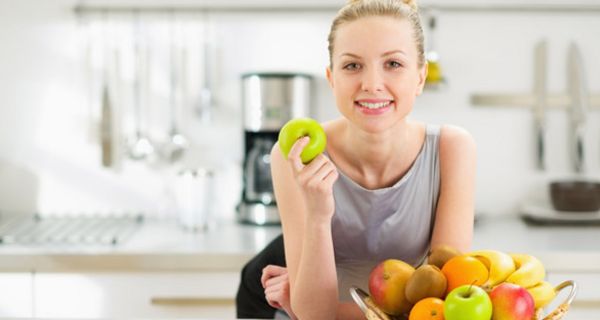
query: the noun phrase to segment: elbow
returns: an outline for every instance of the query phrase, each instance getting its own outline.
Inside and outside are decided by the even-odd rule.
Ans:
[[[323,303],[326,299],[320,302],[319,305],[315,305],[313,302],[309,303],[305,301],[300,301],[300,299],[295,299],[291,297],[290,304],[291,309],[296,318],[300,320],[309,319],[315,319],[334,320],[336,319],[338,299],[331,303],[327,302]]]

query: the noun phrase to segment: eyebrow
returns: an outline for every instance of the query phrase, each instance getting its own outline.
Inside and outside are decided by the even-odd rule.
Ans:
[[[406,53],[404,51],[400,50],[392,50],[386,52],[381,55],[383,57],[391,55],[397,53],[399,53],[405,56],[406,56]],[[355,54],[351,53],[343,53],[339,56],[349,56],[355,58],[361,58],[361,57]]]

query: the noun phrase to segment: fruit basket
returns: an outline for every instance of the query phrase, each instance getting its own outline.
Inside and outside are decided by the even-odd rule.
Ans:
[[[352,287],[350,290],[350,294],[354,301],[363,312],[368,320],[403,320],[408,319],[408,316],[390,316],[377,307],[367,292],[357,287]],[[540,308],[536,310],[536,316],[531,320],[557,320],[562,319],[569,309],[571,304],[574,299],[577,292],[577,286],[575,282],[570,280],[561,283],[554,288],[557,293],[567,288],[570,288],[568,295],[563,302],[550,312],[544,316],[544,310]]]

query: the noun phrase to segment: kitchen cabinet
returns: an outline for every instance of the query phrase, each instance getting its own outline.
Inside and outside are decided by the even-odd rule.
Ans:
[[[46,318],[117,318],[132,317],[163,318],[199,317],[212,318],[235,318],[235,307],[234,300],[239,280],[239,272],[228,271],[224,272],[97,272],[75,273],[39,273],[35,275],[35,317]]]
[[[32,277],[31,273],[23,272],[2,272],[0,275],[0,318],[17,317],[31,317],[32,315],[33,304],[32,299]]]
[[[118,8],[136,7],[147,8],[163,8],[167,7],[184,8],[230,9],[283,8],[297,9],[300,8],[320,8],[336,10],[342,6],[348,1],[342,0],[256,0],[252,1],[242,0],[87,0],[80,5],[78,9],[105,7]],[[569,8],[575,6],[587,7],[596,9],[598,6],[597,0],[545,0],[531,1],[528,3],[521,0],[422,0],[418,2],[420,7],[465,8],[498,8],[515,7],[542,8],[546,7],[561,8]]]
[[[600,273],[590,272],[575,273],[573,272],[548,272],[548,281],[553,284],[556,285],[566,280],[574,280],[578,286],[578,293],[571,306],[571,309],[568,314],[567,319],[597,319],[600,312]],[[562,302],[567,295],[567,289],[564,289],[550,306],[550,310]]]

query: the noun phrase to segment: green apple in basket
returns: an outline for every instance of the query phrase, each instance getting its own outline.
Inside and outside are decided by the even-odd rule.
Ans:
[[[303,150],[300,156],[303,163],[306,164],[313,160],[318,155],[324,151],[326,146],[326,136],[324,131],[320,124],[316,120],[308,118],[297,118],[289,121],[284,125],[280,131],[278,138],[279,146],[283,154],[286,159],[292,147],[297,140],[305,136],[310,138],[309,142]]]
[[[490,298],[484,290],[478,286],[474,285],[463,285],[452,290],[446,297],[444,304],[444,316],[446,320],[490,320],[492,316],[492,303]]]

